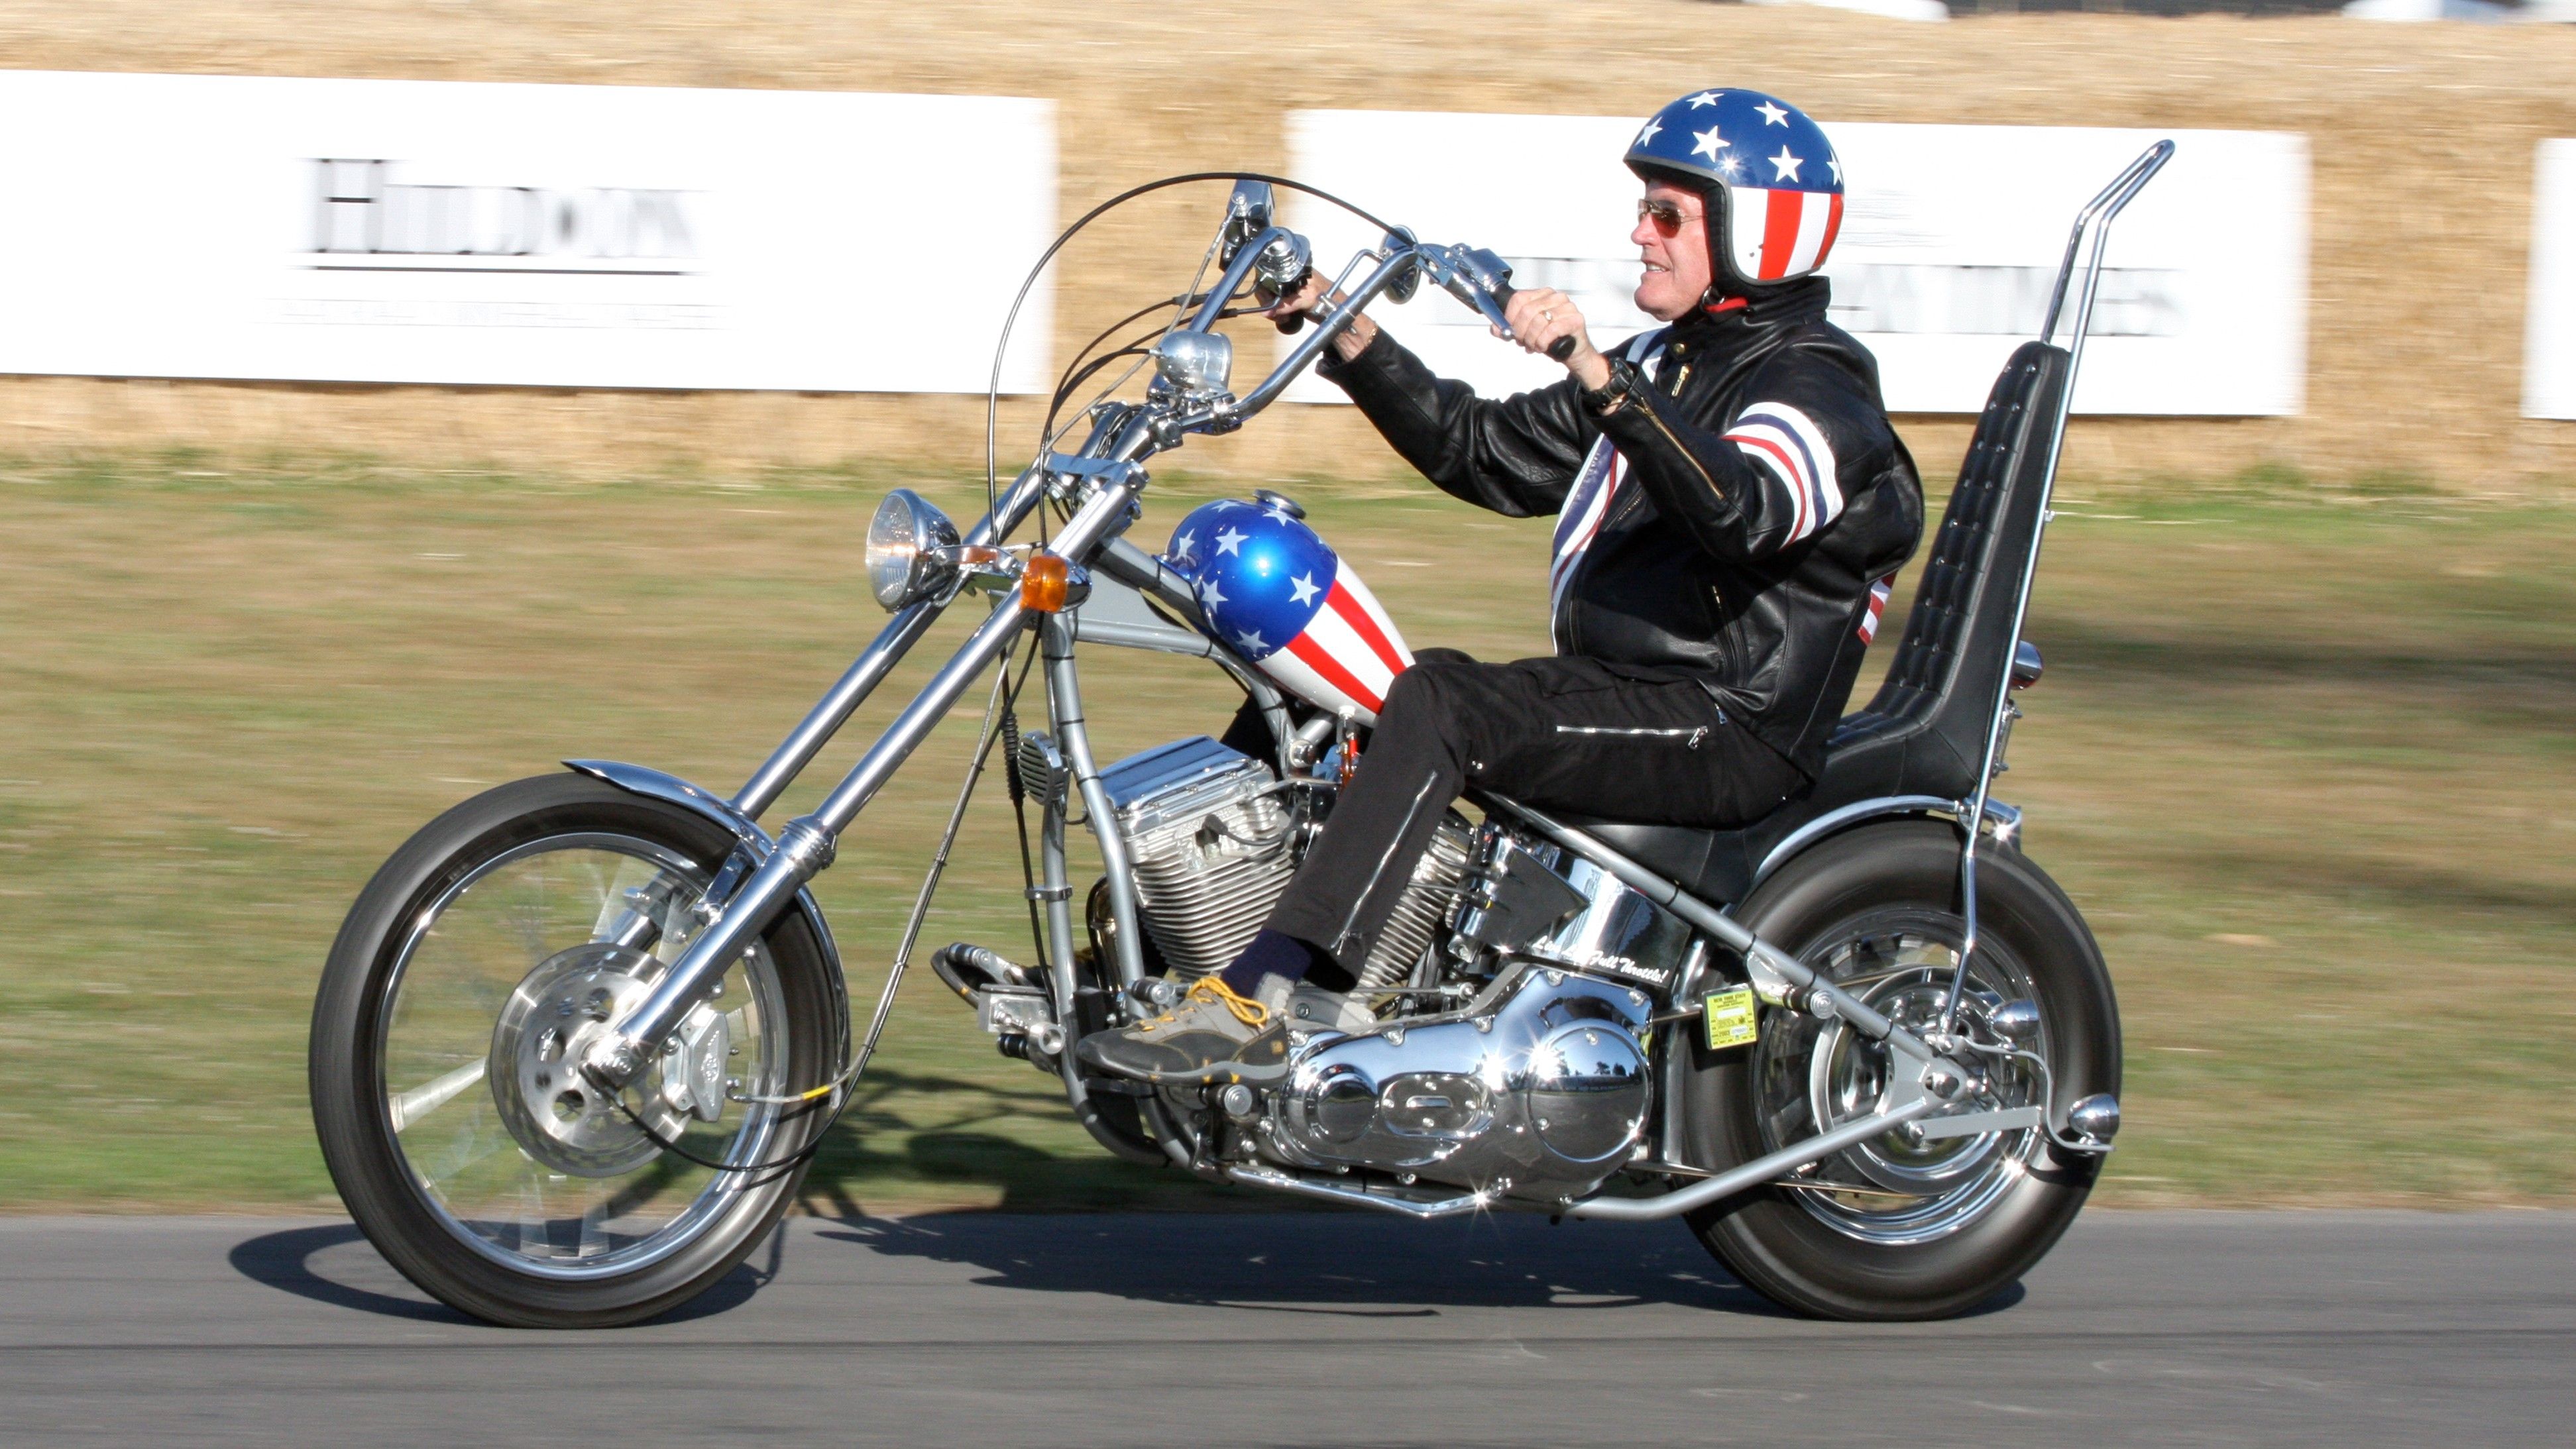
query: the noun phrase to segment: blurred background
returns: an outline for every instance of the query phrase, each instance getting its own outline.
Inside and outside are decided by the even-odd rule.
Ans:
[[[996,227],[1054,228],[1127,185],[1185,169],[1285,168],[1292,112],[1353,109],[1630,117],[1709,83],[1770,90],[1833,122],[2228,130],[2304,137],[2304,300],[2294,403],[2248,416],[2079,417],[2029,633],[2049,657],[1999,793],[2028,812],[2027,848],[2082,904],[2116,973],[2128,1032],[2127,1126],[2099,1199],[2109,1204],[2564,1204],[2576,1196],[2576,772],[2576,421],[2527,415],[2538,149],[2576,130],[2576,28],[2544,4],[2113,4],[1749,6],[1678,0],[1431,0],[1385,9],[1236,3],[675,4],[0,0],[0,50],[11,69],[1018,97],[1052,103],[1053,185],[990,184],[933,221],[956,249]],[[303,1101],[304,1019],[339,914],[385,854],[447,804],[572,755],[635,759],[729,790],[879,626],[857,548],[878,495],[913,485],[968,518],[981,494],[982,398],[878,383],[725,387],[115,376],[103,365],[8,363],[0,406],[0,1208],[332,1208]],[[1544,651],[1545,520],[1501,521],[1444,500],[1392,459],[1348,409],[1286,405],[1157,469],[1143,540],[1207,497],[1278,486],[1356,563],[1410,639],[1498,658]],[[907,987],[884,1056],[808,1191],[837,1207],[1209,1205],[1233,1199],[1100,1155],[1028,1066],[996,1056],[969,1016],[927,979]],[[883,972],[970,740],[958,721],[867,815],[819,886],[860,994]],[[1147,197],[1069,248],[1034,328],[1058,364],[1105,324],[1187,281],[1223,195],[1206,186]],[[1017,268],[886,278],[855,262],[808,346],[891,372],[1009,292]],[[1213,672],[1118,655],[1091,661],[1094,713],[1112,754],[1221,726],[1233,696]],[[1016,852],[998,790],[980,805],[924,938],[1023,947]],[[860,166],[891,158],[971,178],[1009,169],[933,131],[882,129],[820,139]],[[1955,474],[1968,420],[1918,412],[1897,419],[1937,501]],[[944,651],[925,647],[784,805],[801,809]],[[111,300],[21,267],[0,331]],[[11,126],[20,159],[96,140],[38,114]],[[1033,401],[1001,406],[1006,470],[1037,429]],[[184,213],[149,240],[180,266],[192,238]]]

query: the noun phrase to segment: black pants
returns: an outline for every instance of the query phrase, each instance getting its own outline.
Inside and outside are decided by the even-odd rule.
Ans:
[[[1696,682],[1631,679],[1588,657],[1555,657],[1488,665],[1451,650],[1429,650],[1395,680],[1352,783],[1345,790],[1266,925],[1324,950],[1348,974],[1362,968],[1447,806],[1471,783],[1540,809],[1567,810],[1638,823],[1723,827],[1756,820],[1783,800],[1803,779],[1785,757],[1729,719]],[[1318,985],[1348,987],[1328,970],[1318,966]]]

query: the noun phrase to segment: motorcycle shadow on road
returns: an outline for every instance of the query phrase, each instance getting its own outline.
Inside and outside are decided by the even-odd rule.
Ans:
[[[1123,1214],[1030,1217],[993,1213],[950,1213],[911,1218],[842,1220],[817,1236],[889,1255],[980,1267],[978,1286],[1037,1292],[1094,1293],[1178,1305],[1375,1318],[1436,1317],[1447,1309],[1506,1307],[1612,1309],[1661,1304],[1774,1317],[1780,1311],[1732,1281],[1677,1225],[1642,1230],[1599,1223],[1551,1228],[1543,1219],[1502,1216],[1423,1224],[1329,1210],[1315,1213]]]
[[[255,1283],[336,1308],[423,1322],[473,1326],[477,1321],[422,1294],[380,1257],[353,1223],[331,1223],[280,1230],[243,1240],[228,1252],[227,1261],[234,1270]],[[780,1234],[773,1233],[759,1250],[700,1297],[653,1320],[662,1324],[720,1315],[749,1301],[778,1274],[785,1246]]]
[[[1037,1292],[1096,1293],[1169,1304],[1359,1317],[1433,1317],[1448,1309],[1503,1307],[1614,1309],[1666,1305],[1761,1317],[1784,1317],[1783,1311],[1733,1280],[1680,1222],[1629,1224],[1572,1221],[1553,1226],[1541,1214],[1505,1213],[1427,1222],[1210,1187],[1114,1162],[1067,1159],[983,1133],[917,1136],[908,1153],[916,1170],[1004,1189],[997,1208],[890,1217],[871,1214],[856,1198],[866,1180],[826,1173],[807,1183],[803,1208],[822,1221],[798,1252],[809,1264],[825,1243],[854,1244],[876,1254],[981,1268],[976,1286]],[[2021,1300],[2017,1284],[1975,1311],[1996,1312]],[[1121,1200],[1166,1210],[1064,1211],[1117,1205]]]

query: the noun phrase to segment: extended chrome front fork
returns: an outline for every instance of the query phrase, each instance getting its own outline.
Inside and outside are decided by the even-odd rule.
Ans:
[[[639,1003],[604,1032],[583,1058],[582,1071],[601,1087],[617,1091],[638,1076],[696,1001],[833,859],[838,837],[929,735],[979,674],[1003,654],[1027,623],[1019,585],[1012,586],[986,620],[893,721],[829,795],[812,812],[790,821],[770,854]],[[928,620],[899,616],[744,788],[745,798],[774,797],[927,628]],[[1078,561],[1126,522],[1145,481],[1142,470],[1123,464],[1091,464],[1096,487],[1051,546],[1056,553]],[[975,529],[976,542],[1005,538],[1041,499],[1046,479],[1035,468],[1016,482],[1004,506]]]

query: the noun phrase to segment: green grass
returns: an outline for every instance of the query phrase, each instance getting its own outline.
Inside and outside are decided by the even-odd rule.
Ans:
[[[641,760],[729,791],[880,624],[856,556],[877,493],[905,481],[971,509],[974,487],[864,466],[714,482],[677,475],[603,487],[489,471],[411,472],[356,461],[177,457],[0,466],[7,544],[0,605],[0,1207],[329,1207],[303,1100],[303,1039],[313,982],[341,912],[378,861],[445,804],[573,754]],[[2576,1201],[2576,871],[2576,507],[2456,503],[2397,476],[2335,488],[2272,472],[2110,489],[2073,487],[2050,545],[2031,634],[2049,656],[2000,794],[2029,811],[2028,848],[2085,906],[2119,980],[2129,1042],[2126,1131],[2103,1200],[2130,1203],[2535,1203]],[[940,1202],[1051,1206],[1274,1203],[1115,1163],[1090,1145],[1041,1076],[994,1053],[963,1010],[926,980],[906,986],[879,1068],[811,1187],[818,1199],[871,1208]],[[1506,658],[1542,649],[1544,521],[1506,522],[1386,480],[1290,483],[1415,642]],[[861,994],[881,978],[972,732],[954,720],[851,834],[820,889]],[[1213,671],[1108,650],[1090,658],[1090,709],[1110,755],[1221,725],[1232,696]],[[977,809],[924,943],[967,937],[1026,951],[1007,813],[997,794]],[[810,802],[936,660],[922,650],[786,803]],[[1157,540],[1206,485],[1160,483],[1139,536]]]

